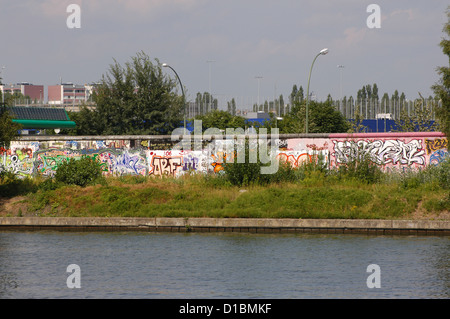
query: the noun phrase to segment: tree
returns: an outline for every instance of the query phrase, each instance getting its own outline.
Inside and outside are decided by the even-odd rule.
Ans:
[[[122,67],[116,60],[110,67],[107,74],[103,76],[93,93],[93,99],[97,106],[92,112],[84,108],[79,115],[78,121],[86,124],[84,129],[77,134],[97,134],[110,135],[133,134],[169,134],[174,129],[181,126],[183,114],[183,98],[172,91],[177,87],[177,82],[169,77],[163,74],[162,65],[156,58],[154,64],[146,53],[140,52]]]
[[[310,112],[309,123],[309,133],[344,133],[348,131],[350,127],[349,123],[346,120],[342,113],[335,109],[331,101],[321,102],[313,101],[309,101],[309,108]],[[290,112],[283,117],[283,120],[278,122],[277,125],[281,134],[296,133],[304,133],[305,129],[306,113],[306,107],[305,103],[295,102]]]
[[[446,66],[437,68],[437,71],[441,78],[438,83],[432,86],[432,88],[441,101],[441,107],[437,111],[437,116],[440,125],[440,129],[449,139],[450,135],[450,67]],[[440,45],[444,54],[448,57],[450,63],[450,39],[444,37],[440,43]],[[447,10],[447,14],[448,20],[443,29],[443,31],[450,37],[450,5]]]
[[[350,127],[349,123],[342,114],[342,113],[335,109],[333,105],[331,100],[324,102],[319,102],[311,101],[310,104],[311,120],[309,124],[309,131],[312,133],[342,133],[347,132]]]
[[[5,149],[9,148],[10,144],[10,143],[14,138],[14,137],[18,135],[18,130],[20,130],[22,126],[19,124],[12,121],[12,118],[9,113],[5,107],[1,107],[0,110],[0,148],[4,148]]]
[[[98,118],[98,113],[93,110],[90,110],[87,106],[83,105],[80,108],[79,112],[68,112],[69,118],[76,123],[76,128],[72,129],[63,129],[61,134],[74,135],[97,135],[100,130],[98,126],[99,119]]]
[[[236,115],[236,103],[234,98],[231,98],[233,99],[229,102],[227,102],[228,110],[229,113],[234,116]]]
[[[435,131],[437,128],[437,123],[432,120],[432,111],[430,106],[424,105],[423,100],[417,99],[414,103],[414,108],[410,115],[406,109],[401,109],[399,119],[396,119],[395,122],[397,129],[393,131],[406,132],[420,132]]]
[[[203,131],[209,128],[216,128],[221,130],[225,130],[228,128],[240,128],[245,129],[246,122],[244,117],[238,116],[234,116],[226,111],[217,110],[213,110],[207,114],[203,115],[196,116],[195,119],[202,121],[202,127]]]

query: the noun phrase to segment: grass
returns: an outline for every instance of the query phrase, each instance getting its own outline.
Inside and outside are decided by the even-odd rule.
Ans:
[[[132,178],[108,178],[106,184],[85,187],[66,185],[51,189],[32,191],[24,196],[29,204],[28,213],[43,216],[59,216],[138,217],[214,217],[229,218],[233,217],[246,218],[335,218],[368,219],[389,219],[406,218],[415,212],[420,204],[427,213],[438,213],[450,210],[450,202],[447,190],[425,184],[405,187],[399,182],[369,184],[355,180],[317,179],[315,182],[309,178],[297,183],[275,183],[268,185],[251,185],[244,187],[228,185],[215,185],[218,181],[213,178],[192,177],[179,179],[168,178],[160,179],[148,177],[135,183]]]
[[[275,218],[301,218],[390,219],[409,218],[419,212],[423,215],[447,215],[450,210],[450,185],[447,184],[450,164],[441,168],[430,167],[422,171],[409,171],[382,173],[373,171],[377,178],[366,179],[368,174],[358,174],[347,169],[330,171],[306,167],[294,172],[285,171],[270,183],[253,183],[234,185],[223,175],[203,175],[197,174],[176,178],[160,178],[137,176],[107,177],[102,183],[85,187],[58,183],[51,180],[39,179],[17,179],[9,175],[0,180],[0,194],[7,198],[21,196],[20,212],[7,212],[8,216],[22,216],[31,215],[36,216],[161,217]],[[23,202],[27,202],[27,210],[23,210]]]

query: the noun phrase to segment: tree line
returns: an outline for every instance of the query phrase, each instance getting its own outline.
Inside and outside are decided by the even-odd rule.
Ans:
[[[61,134],[80,135],[143,135],[170,134],[174,129],[182,126],[185,109],[185,99],[177,89],[177,82],[162,71],[162,64],[156,59],[152,60],[147,54],[140,52],[123,66],[114,61],[96,86],[93,95],[96,108],[83,106],[79,112],[70,112],[70,118],[77,123],[76,129],[64,130]],[[326,101],[309,100],[309,133],[320,133],[354,132],[360,130],[361,119],[367,118],[368,114],[380,111],[379,105],[394,105],[400,130],[416,130],[418,125],[425,130],[438,129],[449,136],[450,132],[450,68],[442,65],[437,71],[441,79],[432,86],[435,97],[415,99],[411,104],[403,93],[396,91],[390,96],[385,92],[380,100],[377,83],[364,85],[357,93],[355,97],[343,98],[336,101],[329,94]],[[306,97],[302,86],[293,85],[287,104],[282,95],[272,101],[266,101],[262,104],[253,106],[253,111],[265,111],[271,115],[271,119],[255,126],[270,128],[277,127],[281,133],[301,133],[305,132],[306,104]],[[226,111],[219,111],[217,100],[209,93],[197,93],[196,100],[200,106],[199,114],[188,120],[201,119],[203,123],[203,128],[214,127],[221,129],[237,127],[243,128],[252,125],[243,117],[237,115],[238,106],[234,98],[228,102]],[[450,58],[450,22],[447,22],[443,30],[447,37],[439,43],[445,55]],[[8,141],[10,134],[6,112],[1,112],[0,137],[3,141]],[[430,127],[430,106],[436,107],[436,127]],[[349,105],[353,105],[352,120],[349,122],[345,109]],[[277,116],[282,116],[283,120],[279,121]],[[446,13],[450,20],[450,10]]]

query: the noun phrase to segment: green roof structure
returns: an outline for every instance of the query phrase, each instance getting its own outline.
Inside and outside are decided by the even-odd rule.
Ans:
[[[5,107],[8,112],[13,119],[13,121],[22,125],[23,129],[55,129],[72,128],[76,127],[75,122],[71,121],[67,113],[64,109],[51,108],[37,107]]]

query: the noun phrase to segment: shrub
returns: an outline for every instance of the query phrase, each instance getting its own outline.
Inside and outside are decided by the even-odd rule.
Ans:
[[[80,160],[73,159],[73,158],[65,162],[57,169],[55,177],[56,182],[71,185],[77,185],[83,187],[94,184],[99,183],[103,183],[104,181],[101,168],[98,162],[94,160],[87,156],[83,156]]]
[[[257,162],[250,161],[250,150],[249,141],[245,140],[245,145],[238,145],[238,149],[236,154],[241,154],[238,152],[245,152],[245,158],[244,162],[240,162],[236,157],[233,162],[225,162],[223,166],[225,175],[227,181],[236,186],[247,186],[253,184],[259,184],[263,181],[263,176],[261,173],[261,168],[263,165],[260,160],[258,155]]]
[[[443,162],[441,163],[437,166],[437,179],[440,186],[445,189],[450,189],[450,157]]]
[[[351,160],[349,162],[339,166],[338,171],[339,177],[344,178],[348,177],[350,178],[354,178],[360,181],[368,184],[372,184],[380,181],[383,174],[379,166],[371,160],[369,155],[360,151],[357,156]]]
[[[30,177],[20,178],[14,173],[9,171],[3,171],[0,175],[0,197],[10,197],[24,195],[28,193],[32,193],[37,190],[37,186],[34,180]]]

